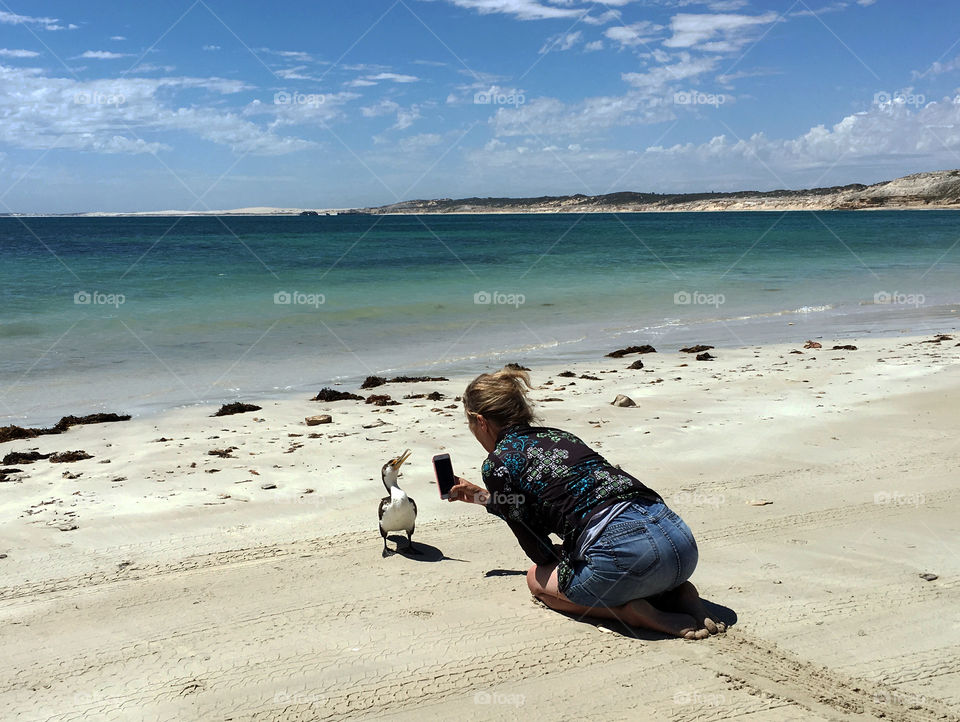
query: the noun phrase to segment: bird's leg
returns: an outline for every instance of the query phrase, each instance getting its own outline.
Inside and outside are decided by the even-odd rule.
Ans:
[[[387,542],[387,535],[381,529],[381,534],[383,538],[383,545],[382,558],[385,558],[397,552],[388,549]]]
[[[404,550],[412,554],[420,555],[424,553],[420,550],[416,549],[413,545],[411,535],[408,534],[408,543]]]

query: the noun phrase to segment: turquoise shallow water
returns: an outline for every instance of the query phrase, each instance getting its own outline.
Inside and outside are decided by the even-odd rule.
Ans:
[[[0,218],[0,415],[7,419],[40,424],[64,414],[104,409],[147,411],[182,404],[304,392],[339,379],[352,381],[374,372],[481,370],[508,360],[558,360],[591,357],[628,343],[737,345],[910,330],[918,333],[954,327],[960,294],[960,251],[954,212],[736,213],[508,216],[167,218]]]

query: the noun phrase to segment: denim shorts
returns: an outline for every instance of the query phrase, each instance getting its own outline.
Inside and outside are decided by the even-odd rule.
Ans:
[[[599,538],[584,551],[584,559],[572,561],[573,576],[563,594],[574,603],[590,607],[617,607],[632,600],[651,597],[673,589],[690,578],[698,562],[698,548],[689,527],[662,502],[635,502],[610,522]]]

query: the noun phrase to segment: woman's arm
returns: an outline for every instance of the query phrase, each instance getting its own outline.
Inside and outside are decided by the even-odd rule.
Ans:
[[[542,538],[531,529],[521,522],[507,519],[507,523],[526,555],[536,564],[554,564],[558,562],[558,558],[555,548],[548,538]],[[461,477],[457,477],[457,484],[451,488],[449,495],[449,501],[460,501],[487,506],[490,500],[490,492],[486,489],[471,483]]]
[[[457,482],[451,489],[449,493],[449,501],[460,501],[482,505],[486,506],[490,496],[488,491],[484,488],[471,483],[461,477],[457,477]]]

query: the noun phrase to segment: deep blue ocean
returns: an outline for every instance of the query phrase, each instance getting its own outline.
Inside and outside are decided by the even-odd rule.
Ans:
[[[511,361],[541,362],[594,358],[627,344],[646,343],[672,350],[693,341],[722,346],[876,334],[921,333],[954,329],[960,301],[960,215],[949,211],[719,213],[272,217],[0,218],[0,416],[8,423],[46,423],[64,414],[111,410],[141,413],[183,404],[310,394],[335,381],[355,383],[369,374],[478,372]]]

